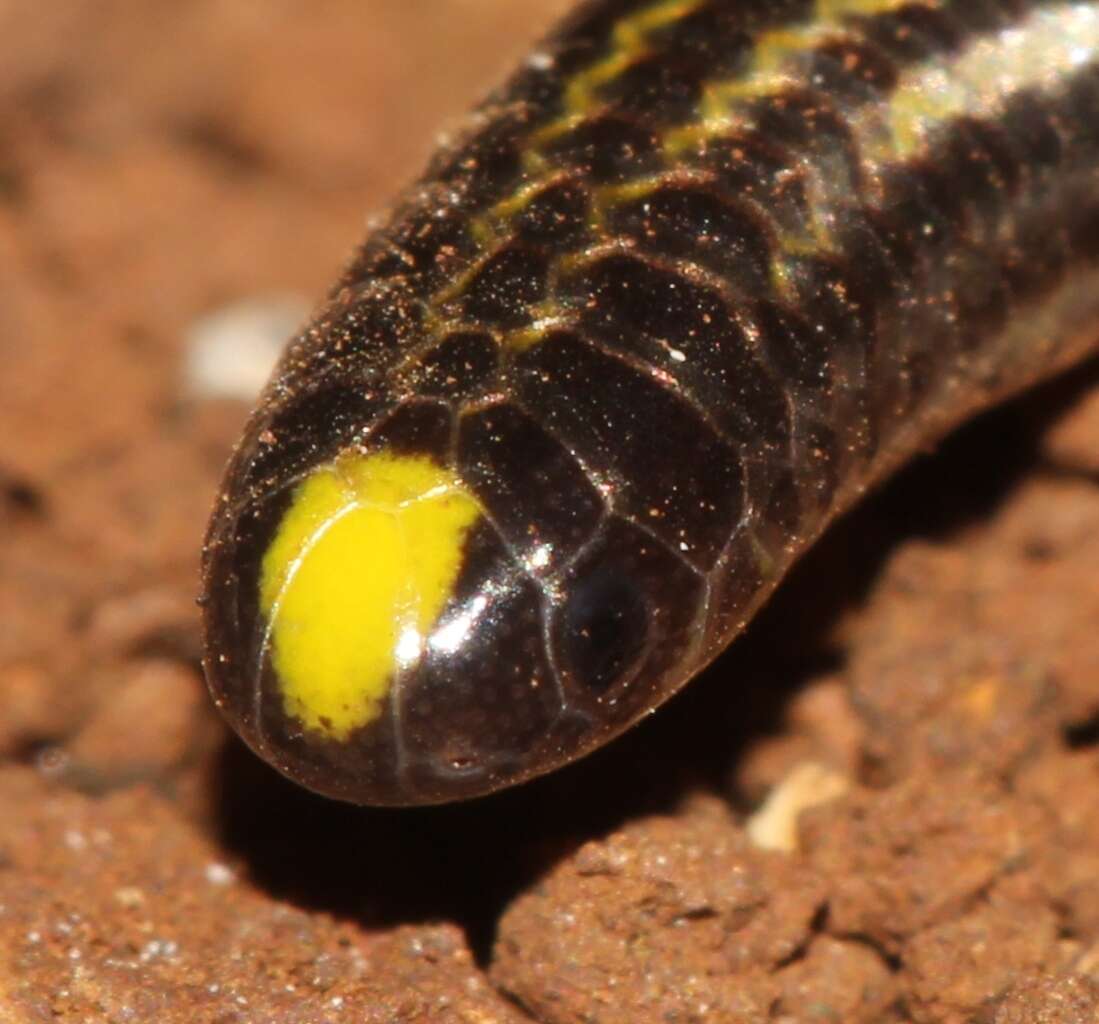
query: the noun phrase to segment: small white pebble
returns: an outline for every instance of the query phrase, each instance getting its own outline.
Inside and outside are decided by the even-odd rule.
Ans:
[[[554,66],[555,62],[553,55],[542,51],[537,51],[529,55],[526,62],[529,67],[535,70],[542,71],[550,70]]]
[[[232,398],[252,402],[266,382],[285,344],[302,325],[309,311],[308,303],[298,295],[273,295],[243,299],[214,311],[194,321],[187,331],[184,369],[184,386],[188,393],[199,398]]]
[[[139,958],[142,962],[147,963],[157,959],[175,956],[179,951],[178,943],[172,940],[151,939],[140,949]]]
[[[67,830],[64,834],[64,841],[66,846],[73,851],[83,851],[88,845],[87,840],[81,832],[74,830]]]
[[[220,862],[212,862],[206,865],[205,872],[205,878],[209,884],[217,886],[225,886],[231,884],[235,881],[235,873],[230,867]]]
[[[115,901],[124,907],[130,909],[138,907],[145,903],[145,894],[139,887],[131,886],[117,888],[113,894]]]
[[[817,763],[807,762],[796,767],[771,792],[764,803],[749,819],[746,826],[747,835],[757,847],[791,853],[797,849],[797,821],[802,811],[838,798],[849,790],[850,782],[845,776],[832,769]]]

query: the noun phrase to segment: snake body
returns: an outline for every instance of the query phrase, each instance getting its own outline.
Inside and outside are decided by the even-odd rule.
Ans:
[[[581,6],[472,117],[362,248],[276,370],[231,461],[208,534],[204,560],[207,672],[214,697],[248,744],[291,778],[337,799],[388,804],[439,802],[488,792],[555,768],[606,742],[665,700],[730,643],[813,539],[870,486],[972,413],[1086,356],[1099,342],[1099,3],[1067,0],[601,0]]]

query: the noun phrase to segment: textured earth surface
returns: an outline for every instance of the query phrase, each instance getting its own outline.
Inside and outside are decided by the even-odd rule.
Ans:
[[[504,71],[565,0],[457,0],[234,4],[81,0],[45,5],[0,1],[0,354],[0,992],[0,1021],[25,1022],[601,1022],[951,1022],[1072,1024],[1099,1020],[1099,371],[1091,366],[977,423],[908,470],[823,541],[740,644],[668,708],[613,747],[550,779],[466,806],[401,812],[341,808],[294,789],[241,750],[210,709],[198,666],[196,553],[219,473],[247,407],[195,382],[196,325],[246,299],[290,309],[322,294],[367,220],[422,163],[437,132]]]

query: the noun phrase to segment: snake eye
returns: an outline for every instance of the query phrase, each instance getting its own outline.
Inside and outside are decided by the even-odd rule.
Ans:
[[[569,671],[580,684],[596,697],[601,696],[639,664],[646,648],[649,631],[649,612],[644,595],[636,581],[614,568],[601,567],[574,581],[563,612],[562,647]]]

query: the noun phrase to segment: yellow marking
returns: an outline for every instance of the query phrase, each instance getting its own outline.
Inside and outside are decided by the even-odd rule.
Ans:
[[[608,56],[573,76],[565,86],[561,114],[527,139],[522,154],[523,183],[514,194],[503,199],[484,215],[473,219],[470,231],[477,243],[486,249],[500,242],[504,237],[508,220],[523,209],[550,181],[551,168],[544,153],[545,146],[583,123],[596,104],[595,93],[598,88],[617,77],[649,52],[648,39],[650,33],[685,17],[700,6],[701,0],[661,0],[653,5],[620,20],[613,30]]]
[[[613,29],[608,56],[573,76],[565,86],[562,114],[527,138],[522,155],[523,184],[512,194],[499,202],[487,212],[471,220],[469,232],[483,255],[431,298],[431,311],[461,296],[484,264],[507,237],[509,221],[552,181],[552,170],[543,151],[546,145],[584,122],[596,104],[595,93],[600,86],[612,80],[649,52],[648,38],[652,32],[675,22],[698,8],[702,0],[659,0],[654,4],[620,20]],[[510,346],[521,350],[535,344],[542,333],[536,326],[509,333]],[[599,230],[604,222],[604,211],[596,198],[589,212],[589,228]],[[436,327],[434,315],[429,315],[424,327],[431,333]]]
[[[502,340],[505,347],[516,353],[522,353],[541,343],[545,338],[547,327],[537,323],[527,327],[513,330],[507,333]]]
[[[299,485],[261,564],[260,607],[268,623],[271,662],[287,714],[308,729],[339,741],[377,717],[399,667],[414,662],[453,589],[460,568],[465,535],[481,513],[478,504],[454,475],[425,457],[351,452],[341,455],[335,462],[316,470]]]
[[[525,183],[512,194],[493,207],[489,215],[495,222],[505,222],[522,211],[539,195],[552,184],[550,180],[536,179]]]
[[[777,570],[777,564],[776,559],[760,539],[754,530],[749,529],[746,533],[747,540],[758,570],[764,579],[771,578]]]
[[[680,180],[679,176],[667,172],[637,179],[620,184],[606,185],[594,189],[588,216],[588,228],[597,238],[606,226],[607,213],[617,205],[644,199],[669,183]]]
[[[848,124],[864,161],[871,164],[905,160],[919,153],[934,130],[955,116],[994,109],[1002,97],[1026,85],[1043,87],[1067,70],[1099,55],[1099,16],[1092,5],[1067,2],[1039,10],[1003,32],[979,38],[963,53],[938,56],[907,70],[884,103],[870,103],[849,116]],[[753,127],[748,107],[777,95],[789,85],[798,59],[829,42],[859,35],[852,18],[880,16],[908,5],[912,0],[818,0],[804,21],[759,32],[753,41],[749,65],[739,76],[706,85],[695,121],[667,129],[661,139],[665,167],[691,162],[711,141]],[[698,9],[701,0],[658,0],[616,24],[607,54],[565,83],[562,114],[527,138],[522,157],[523,185],[472,222],[471,231],[483,254],[431,299],[425,327],[430,333],[444,319],[436,310],[462,295],[482,265],[509,238],[509,226],[515,216],[558,174],[546,152],[547,145],[588,119],[599,104],[599,90],[653,50],[652,34]],[[805,224],[780,224],[770,217],[777,235],[769,271],[775,293],[794,301],[798,260],[835,252],[834,222],[835,189],[807,160]],[[659,176],[593,189],[588,218],[588,228],[598,237],[614,204],[641,197],[664,180]],[[504,346],[518,351],[537,343],[545,331],[537,324],[505,335]],[[553,274],[558,276],[583,259],[581,252],[554,263]],[[547,323],[560,312],[543,302],[537,320]],[[940,6],[942,0],[923,0],[930,6]]]
[[[910,0],[817,0],[813,14],[801,25],[783,27],[761,33],[754,42],[750,68],[735,78],[710,85],[704,90],[697,122],[669,130],[662,140],[663,148],[672,158],[703,150],[709,141],[752,126],[743,109],[749,103],[774,96],[789,84],[786,72],[796,57],[810,52],[831,38],[842,36],[849,18],[858,15],[876,15],[900,8]],[[807,202],[808,222],[803,233],[780,228],[771,262],[770,279],[777,293],[786,301],[793,301],[796,297],[789,261],[806,255],[830,253],[836,249],[827,204],[816,192],[827,192],[827,186],[809,179]]]
[[[782,243],[782,253],[773,256],[769,265],[769,279],[775,295],[785,304],[796,305],[798,297],[796,283],[787,254],[791,247],[786,243]]]
[[[566,85],[563,100],[563,113],[559,118],[540,129],[529,141],[535,150],[565,133],[589,115],[596,104],[595,94],[599,87],[613,80],[650,52],[649,37],[652,32],[677,22],[700,7],[700,0],[660,0],[655,3],[631,15],[621,18],[613,29],[608,55],[603,59],[577,73]]]
[[[571,326],[571,320],[563,311],[560,304],[552,300],[545,300],[529,308],[533,321],[527,326],[510,330],[501,335],[500,343],[503,348],[517,353],[525,351],[540,343],[550,331]]]
[[[664,140],[665,148],[673,154],[696,149],[710,139],[719,137],[744,124],[742,115],[738,114],[737,107],[750,101],[757,101],[774,95],[789,83],[785,71],[797,56],[811,52],[830,39],[841,37],[850,17],[880,15],[903,7],[912,0],[817,0],[813,14],[799,26],[786,26],[762,33],[754,40],[751,65],[743,74],[731,79],[709,85],[704,92],[699,121],[670,130]]]

